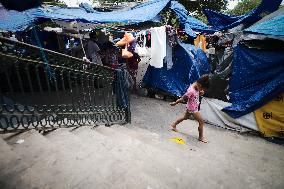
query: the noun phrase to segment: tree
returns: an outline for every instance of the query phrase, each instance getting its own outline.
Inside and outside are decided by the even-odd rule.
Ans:
[[[222,11],[226,10],[228,0],[190,0],[178,0],[188,11],[195,14],[194,16],[198,19],[199,19],[206,23],[208,22],[206,17],[203,13],[202,9],[205,8],[206,8],[218,11]]]
[[[230,10],[227,11],[228,14],[237,15],[241,15],[245,14],[249,12],[258,6],[261,2],[261,0],[244,0],[240,2],[239,2],[234,9]]]

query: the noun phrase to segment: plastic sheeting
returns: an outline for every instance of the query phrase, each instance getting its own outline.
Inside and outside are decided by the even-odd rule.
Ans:
[[[268,35],[284,37],[284,6],[277,11],[265,17],[250,27],[244,30],[244,32],[245,32]]]
[[[74,21],[86,23],[119,23],[134,24],[151,20],[153,19],[169,4],[170,0],[157,0],[155,1],[148,1],[130,9],[117,11],[107,12],[101,12],[87,13],[84,8],[65,8],[55,7],[36,8],[21,12],[11,11],[7,11],[1,8],[0,13],[1,18],[0,23],[0,29],[4,30],[13,31],[21,31],[25,29],[29,26],[36,20],[47,20]],[[19,18],[19,21],[16,21],[14,17]],[[3,21],[2,17],[5,18]]]
[[[147,21],[152,19],[166,7],[170,0],[158,0],[156,1],[150,1],[141,5],[132,8],[127,10],[114,11],[110,12],[102,12],[88,13],[82,8],[66,8],[52,7],[47,9],[44,9],[40,12],[34,13],[34,16],[38,18],[43,18],[57,20],[66,20],[64,21],[72,20],[76,20],[81,22],[100,23],[122,23],[133,24]]]
[[[217,30],[214,30],[201,21],[193,17],[189,16],[188,17],[188,12],[183,5],[182,5],[176,1],[172,1],[171,4],[171,8],[175,13],[179,19],[180,22],[183,27],[184,27],[185,31],[189,36],[196,37],[195,33],[191,30],[197,31],[209,33],[213,33]]]
[[[178,96],[182,96],[186,91],[190,84],[194,82],[202,75],[210,72],[210,66],[208,62],[207,58],[205,54],[201,49],[198,49],[194,46],[189,44],[181,43],[179,40],[179,44],[174,51],[173,60],[173,65],[171,69],[167,69],[166,63],[165,62],[163,68],[155,68],[149,65],[149,66],[145,74],[143,79],[143,83],[148,87],[161,90],[168,93]]]
[[[264,50],[250,49],[241,44],[234,47],[234,52],[232,74],[229,85],[229,94],[232,105],[228,107],[224,108],[223,112],[224,111],[234,118],[240,117],[257,109],[278,95],[284,92],[284,51],[272,51]]]
[[[30,16],[31,12],[32,12],[36,9],[32,9],[22,12],[20,12],[12,10],[7,11],[4,7],[0,6],[0,28],[1,30],[14,31],[20,31],[25,30],[28,26],[32,25],[35,20],[36,20],[34,17]]]
[[[251,130],[259,131],[255,118],[253,113],[248,114],[240,118],[234,119],[222,111],[223,108],[230,105],[230,103],[215,99],[211,98],[202,98],[200,109],[201,114],[204,115],[203,118],[206,123],[210,124],[215,126],[237,131],[244,132]]]
[[[256,120],[260,131],[265,137],[284,137],[284,94],[280,95],[262,107],[256,110],[255,113]]]
[[[243,23],[248,24],[252,24],[256,22],[262,18],[264,13],[265,14],[270,13],[276,11],[281,3],[283,1],[281,0],[262,0],[261,4],[255,9],[248,13],[240,16],[237,16],[225,14],[215,11],[209,9],[205,9],[203,10],[207,18],[210,25],[214,27],[214,29],[219,30],[223,30],[230,29]]]

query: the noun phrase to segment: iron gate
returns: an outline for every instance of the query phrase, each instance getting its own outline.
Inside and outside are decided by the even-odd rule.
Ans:
[[[127,93],[122,94],[117,92],[118,82],[123,82],[118,79],[116,70],[106,67],[94,64],[87,63],[79,59],[41,48],[24,43],[0,37],[0,131],[3,132],[19,130],[24,130],[33,128],[40,129],[47,129],[57,127],[68,126],[91,125],[119,123],[123,123],[130,122],[130,117],[129,98]],[[127,104],[121,102],[122,97]]]

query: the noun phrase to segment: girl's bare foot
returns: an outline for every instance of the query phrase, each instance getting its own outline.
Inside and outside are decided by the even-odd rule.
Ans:
[[[170,104],[171,106],[175,106],[176,105],[175,102],[171,102]]]
[[[175,125],[171,125],[172,129],[171,130],[175,132],[178,132],[178,130],[177,130]]]
[[[203,136],[202,138],[198,138],[198,140],[204,143],[208,143],[208,140],[207,142]]]

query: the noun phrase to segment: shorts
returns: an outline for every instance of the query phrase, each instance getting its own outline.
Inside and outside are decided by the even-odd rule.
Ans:
[[[199,111],[198,109],[196,110],[190,110],[186,109],[187,112],[191,114],[195,113]]]
[[[192,110],[194,111],[186,109],[186,113],[185,111],[184,116],[186,119],[194,119],[193,116],[194,113],[198,112],[198,110]]]

